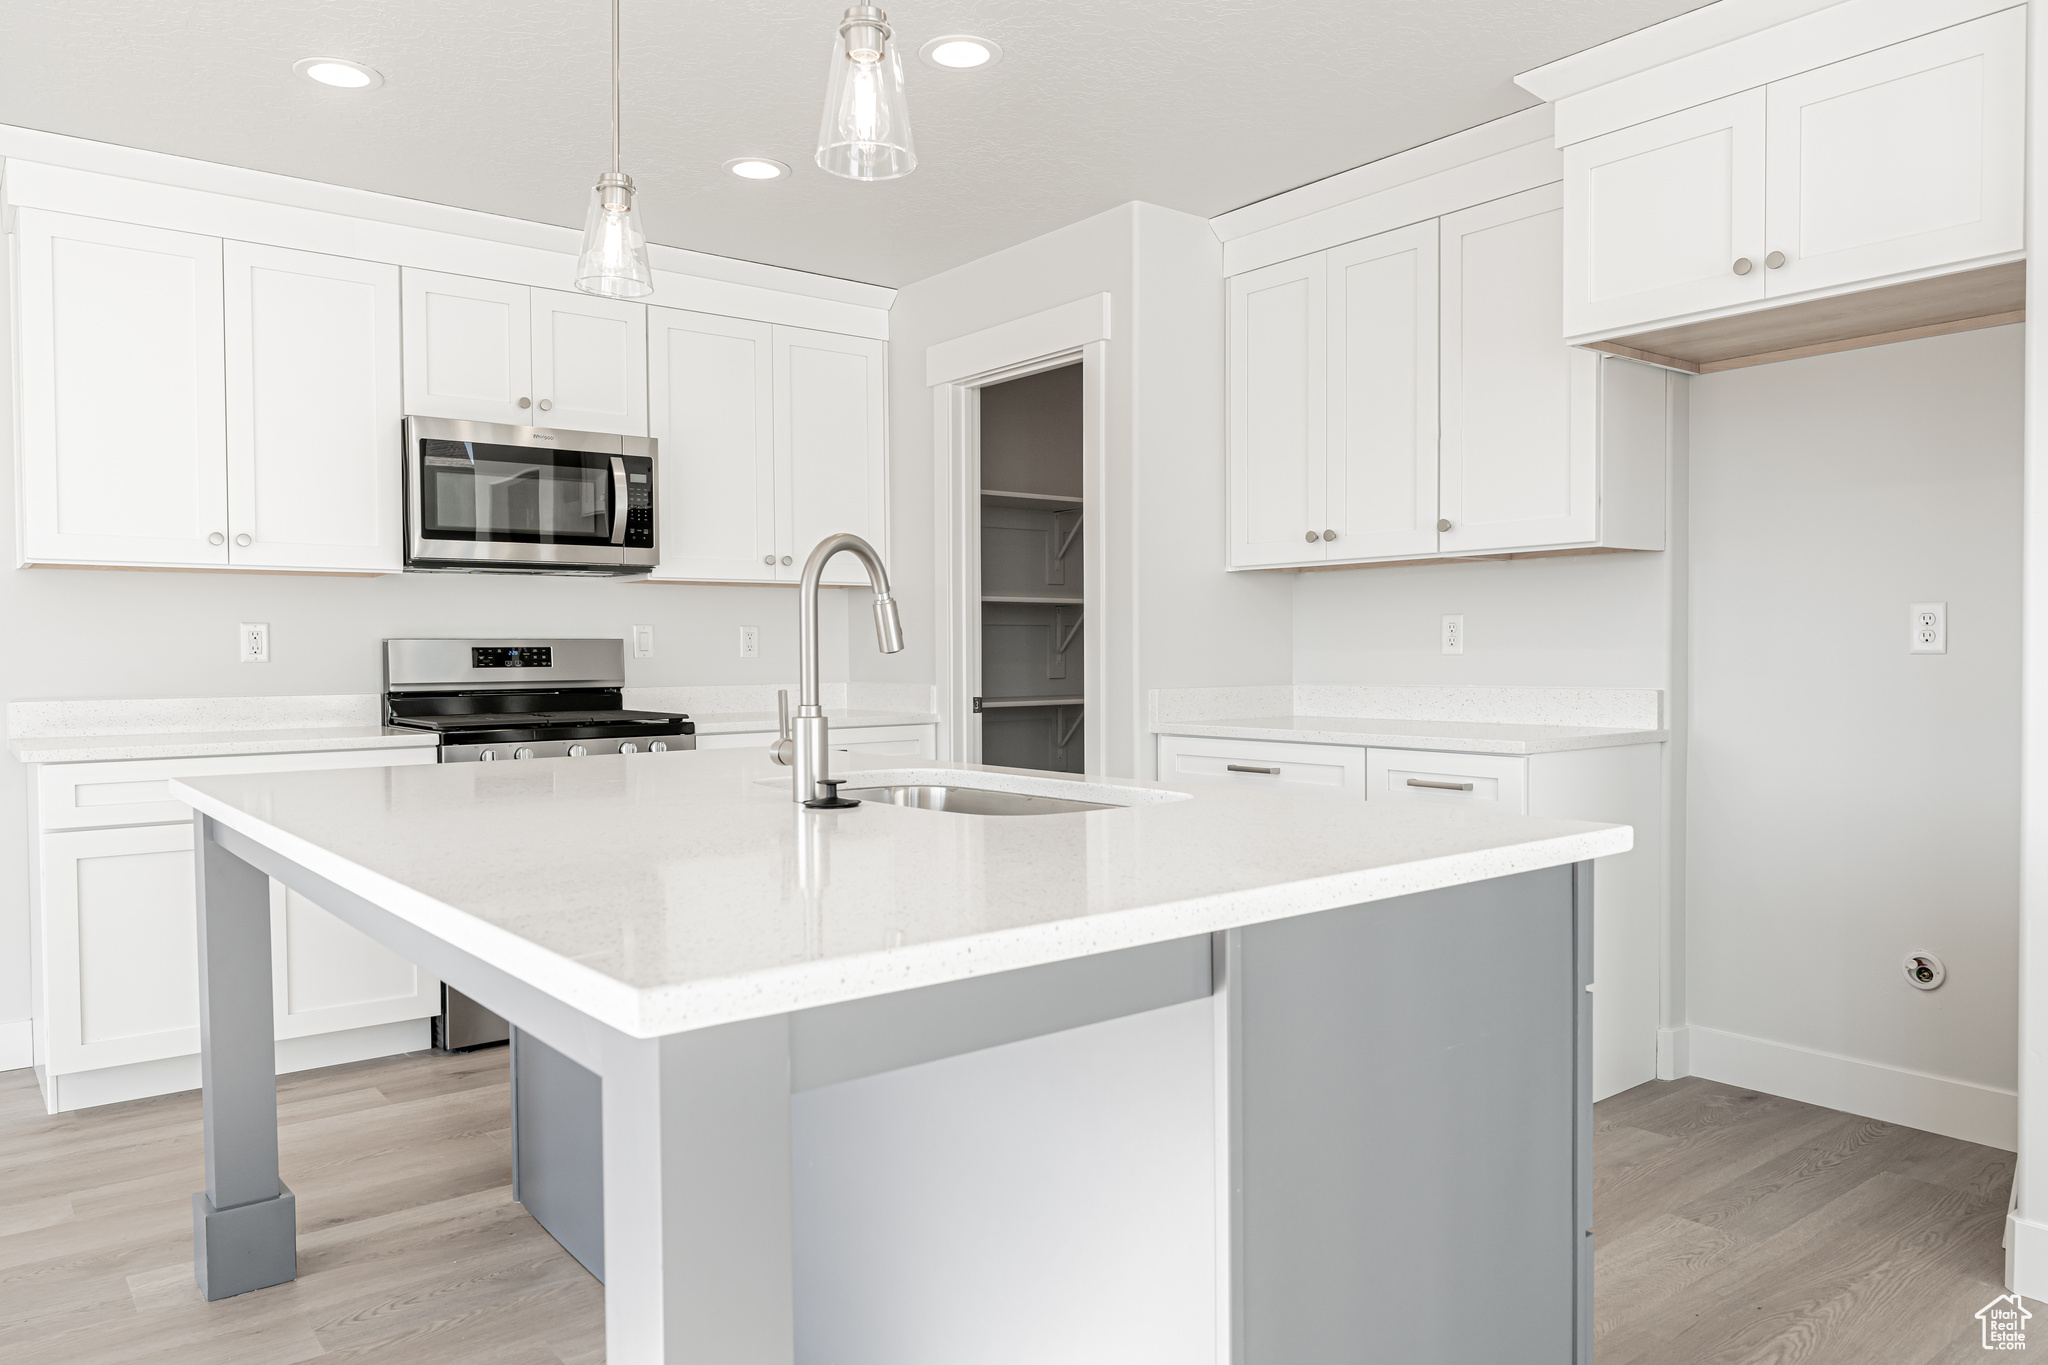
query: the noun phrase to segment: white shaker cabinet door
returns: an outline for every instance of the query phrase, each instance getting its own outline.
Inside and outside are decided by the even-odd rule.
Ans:
[[[773,328],[764,323],[657,307],[648,309],[650,372],[650,433],[657,442],[660,564],[651,575],[656,579],[775,581],[777,574]]]
[[[29,562],[87,562],[113,564],[223,565],[229,562],[222,341],[221,242],[216,238],[22,208],[16,228],[22,560]]]
[[[196,922],[191,822],[176,824],[55,833],[41,835],[40,876],[44,911],[43,980],[50,1035],[48,1063],[53,1072],[66,1072],[194,1054],[199,1051]]]
[[[281,1039],[429,1017],[439,1012],[439,980],[332,915],[311,900],[274,880],[270,884],[275,1037]]]
[[[531,378],[532,350],[528,286],[404,268],[403,272],[404,398],[406,414],[520,425],[535,424]]]
[[[402,568],[400,291],[398,267],[232,241],[224,245],[225,270],[230,559],[237,566],[311,570],[397,572]]]
[[[1618,330],[1692,313],[1759,300],[1765,296],[1765,92],[1760,87],[1564,148],[1564,335],[1576,336]]]
[[[1567,346],[1561,338],[1558,279],[1562,230],[1559,186],[1551,185],[1496,200],[1440,219],[1442,263],[1440,512],[1449,525],[1438,537],[1442,553],[1461,554],[1589,543],[1598,532],[1597,390],[1599,354]]]
[[[1330,528],[1327,512],[1328,330],[1327,255],[1319,253],[1229,278],[1229,542],[1226,561],[1232,569],[1321,563],[1327,556],[1320,532]]]
[[[533,289],[531,298],[533,411],[527,420],[536,425],[637,436],[648,435],[647,307],[643,304],[564,291]]]
[[[2024,247],[2025,10],[2017,7],[1774,83],[1768,89],[1769,171],[1767,252],[1783,254],[1782,264],[1763,270],[1770,295],[1788,294],[2017,251]]]
[[[1329,374],[1327,509],[1323,555],[1330,560],[1435,554],[1438,543],[1438,228],[1433,220],[1382,234],[1328,252]]]
[[[800,578],[807,556],[819,541],[836,532],[851,532],[867,539],[888,562],[885,344],[878,340],[778,326],[773,328],[776,479],[783,519],[777,567],[778,578],[793,581]],[[856,559],[841,554],[830,563],[822,581],[838,584],[864,584],[869,580]]]

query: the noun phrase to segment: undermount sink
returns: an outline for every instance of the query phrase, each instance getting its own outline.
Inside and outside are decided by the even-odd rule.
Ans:
[[[1115,809],[1111,804],[972,787],[931,784],[889,785],[843,788],[840,793],[843,798],[963,814],[989,816],[1031,816]]]

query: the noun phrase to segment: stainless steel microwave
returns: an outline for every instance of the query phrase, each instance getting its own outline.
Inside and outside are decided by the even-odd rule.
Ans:
[[[405,419],[406,565],[422,570],[627,575],[649,572],[658,562],[655,440],[648,438],[414,416]]]

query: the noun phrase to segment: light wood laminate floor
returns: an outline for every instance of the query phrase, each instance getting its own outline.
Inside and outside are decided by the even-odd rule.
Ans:
[[[307,1360],[449,1365],[592,1365],[603,1360],[603,1290],[510,1199],[507,1052],[499,1049],[455,1057],[418,1054],[280,1078],[281,1171],[299,1198],[300,1279],[209,1306],[191,1280],[189,1194],[203,1186],[200,1110],[196,1092],[46,1117],[30,1071],[0,1072],[0,1359],[11,1365],[280,1365]],[[1973,1313],[2001,1291],[2000,1238],[2012,1172],[2011,1154],[1694,1078],[1642,1086],[1596,1106],[1596,1365],[1955,1365],[1984,1358]],[[2048,1307],[2035,1309],[2048,1347]]]
[[[1595,1105],[1596,1365],[1947,1365],[1998,1358],[1983,1351],[1975,1313],[2003,1291],[2002,1235],[2015,1158],[2009,1153],[1697,1078],[1644,1085]],[[2029,1299],[2037,1327],[2035,1349],[2048,1348],[2048,1309]]]

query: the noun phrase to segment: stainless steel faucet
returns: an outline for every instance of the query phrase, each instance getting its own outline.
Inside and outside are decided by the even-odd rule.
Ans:
[[[827,562],[840,551],[852,553],[862,562],[874,593],[874,609],[878,646],[882,653],[896,653],[903,648],[900,618],[881,559],[870,544],[857,535],[842,533],[829,536],[816,546],[807,559],[799,587],[800,697],[793,730],[783,695],[780,736],[769,752],[774,762],[795,768],[792,790],[794,801],[808,802],[832,795],[819,789],[829,778],[828,723],[820,704],[818,598],[822,572]]]

